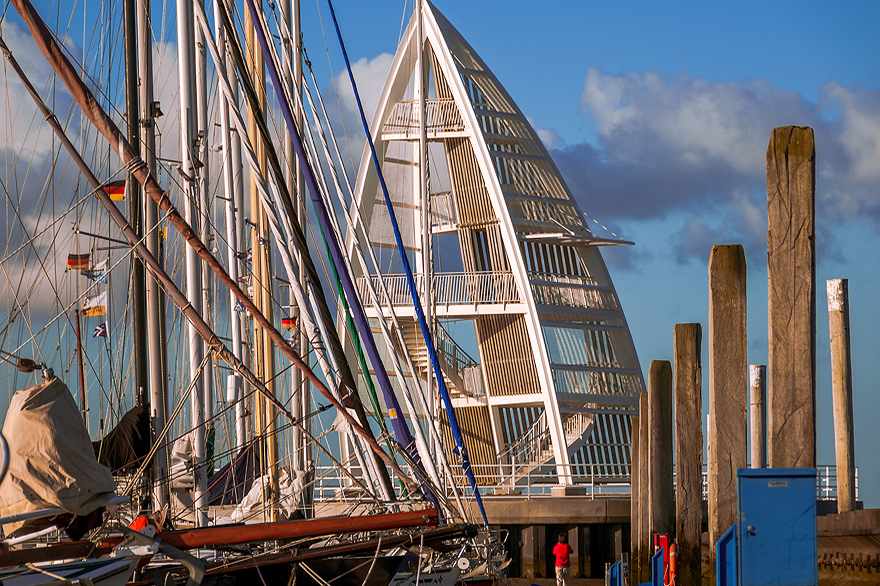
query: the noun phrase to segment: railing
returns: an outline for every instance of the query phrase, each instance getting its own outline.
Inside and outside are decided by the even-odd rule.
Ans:
[[[437,351],[441,354],[448,365],[464,380],[464,375],[465,369],[477,367],[479,363],[473,358],[460,346],[455,341],[439,322],[437,324],[435,343],[437,347]],[[483,396],[484,394],[481,384],[479,390],[475,389],[472,394]]]
[[[527,498],[551,496],[552,488],[559,485],[558,467],[554,464],[552,470],[544,472],[533,469],[517,471],[510,464],[494,465],[481,465],[473,464],[472,468],[482,495],[501,494],[495,489],[514,489],[517,494]],[[582,491],[584,495],[593,499],[604,498],[628,498],[630,494],[629,475],[602,475],[601,470],[606,465],[572,464],[561,467],[564,473],[572,482],[571,486]],[[351,487],[342,474],[331,466],[317,468],[314,493],[317,504],[323,501],[346,502],[351,504],[373,502],[361,490]],[[457,487],[464,501],[474,500],[467,478],[457,464],[450,462],[453,469],[452,477],[443,476],[443,491],[448,499],[453,499],[453,487]],[[513,478],[515,483],[499,482],[501,478],[506,479]],[[409,472],[408,468],[404,465],[404,471]]]
[[[448,227],[454,227],[457,223],[457,215],[454,198],[451,192],[444,192],[440,193],[432,193],[430,197],[430,219],[432,227],[436,230]]]
[[[837,481],[836,466],[827,466],[817,466],[816,488],[817,494],[817,500],[824,501],[832,501],[837,500]],[[708,500],[708,472],[704,465],[702,472],[702,481],[701,492],[703,500]],[[856,467],[854,471],[855,481],[855,498],[858,499],[858,468]]]
[[[448,99],[426,99],[425,104],[425,126],[427,132],[459,132],[464,130],[464,124],[454,100]],[[383,133],[401,133],[406,134],[419,132],[419,102],[415,100],[397,102],[387,118],[383,127]]]
[[[598,287],[592,279],[585,277],[568,276],[545,273],[532,273],[530,277],[531,286],[536,303],[541,304],[609,310],[617,309],[617,305],[612,292]]]
[[[439,306],[518,303],[519,299],[513,274],[509,272],[468,272],[466,273],[438,273],[433,276],[434,303]],[[373,285],[377,291],[380,305],[409,306],[413,304],[405,275],[370,275]],[[366,277],[360,277],[358,281],[358,293],[368,299]],[[414,275],[417,288],[423,290],[423,273]],[[382,278],[389,294],[384,296],[378,284]]]

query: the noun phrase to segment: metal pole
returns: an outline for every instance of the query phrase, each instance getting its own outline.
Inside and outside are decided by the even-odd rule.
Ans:
[[[85,387],[84,368],[82,351],[81,330],[81,319],[79,309],[76,309],[75,312],[78,368],[81,406],[81,410],[86,428],[88,430],[87,408]]]
[[[181,162],[180,171],[184,193],[184,213],[187,223],[198,232],[199,219],[197,207],[198,187],[196,182],[194,161],[198,160],[193,105],[196,92],[194,63],[195,59],[193,6],[191,0],[177,0],[178,55],[181,128]],[[198,373],[204,354],[202,340],[192,324],[187,324],[187,337],[189,344],[190,376],[193,382],[193,389],[190,396],[191,422],[194,438],[194,504],[197,526],[207,525],[204,496],[207,486],[205,474],[205,429],[202,424],[205,419],[203,380]],[[192,247],[186,247],[186,288],[188,301],[198,308],[202,308],[201,265],[198,254]]]

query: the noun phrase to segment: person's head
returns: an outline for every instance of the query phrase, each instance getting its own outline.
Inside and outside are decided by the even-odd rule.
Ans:
[[[564,533],[560,533],[558,536],[558,542],[563,544],[567,543],[567,535]]]

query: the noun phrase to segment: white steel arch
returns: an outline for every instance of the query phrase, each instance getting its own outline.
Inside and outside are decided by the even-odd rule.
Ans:
[[[597,246],[622,243],[596,238],[589,230],[574,199],[540,139],[506,91],[468,43],[428,1],[422,11],[424,61],[430,64],[425,123],[429,144],[429,207],[425,211],[419,197],[418,146],[420,115],[412,96],[418,43],[415,19],[411,20],[396,53],[371,128],[408,252],[420,268],[423,253],[429,255],[433,269],[416,277],[432,281],[434,312],[437,344],[471,456],[483,484],[519,489],[525,472],[555,469],[554,481],[566,486],[585,476],[628,477],[630,426],[644,382],[633,342],[615,290]],[[372,246],[392,260],[393,240],[368,145],[362,157],[353,203],[365,223],[356,227],[359,246]],[[419,362],[421,340],[401,277],[382,266],[366,276],[355,270],[362,287],[367,279],[383,279],[390,292],[383,301],[383,315],[367,312],[373,319],[386,319],[392,308],[401,322],[410,355]],[[479,361],[471,358],[464,344],[442,326],[462,319],[472,323]],[[434,250],[423,251],[421,215],[428,214]],[[425,361],[419,369],[419,378],[432,377]],[[347,233],[348,252],[353,254],[354,235]]]

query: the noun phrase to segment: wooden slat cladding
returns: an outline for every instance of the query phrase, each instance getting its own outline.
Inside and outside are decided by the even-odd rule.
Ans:
[[[524,241],[519,244],[528,272],[532,275],[541,273],[572,276],[586,277],[590,276],[582,259],[577,246],[561,244],[550,244],[538,242]]]
[[[504,247],[499,224],[493,224],[481,229],[475,229],[467,228],[459,230],[459,239],[462,252],[463,267],[465,271],[472,272],[480,271],[499,272],[510,272],[510,265]]]
[[[525,319],[523,315],[497,315],[475,318],[475,323],[488,384],[487,392],[492,396],[520,395],[540,393],[540,388],[537,369],[533,355]]]
[[[490,201],[487,189],[470,141],[466,138],[451,138],[446,140],[448,164],[458,216],[459,227],[477,227],[498,222]]]
[[[493,440],[488,406],[475,406],[473,407],[461,407],[455,408],[456,417],[463,436],[465,445],[476,474],[478,485],[494,485],[499,482],[499,478],[493,474],[489,474],[497,469],[497,456]],[[441,417],[441,433],[446,452],[456,461],[452,451],[456,446],[450,427],[447,413],[443,409]]]

